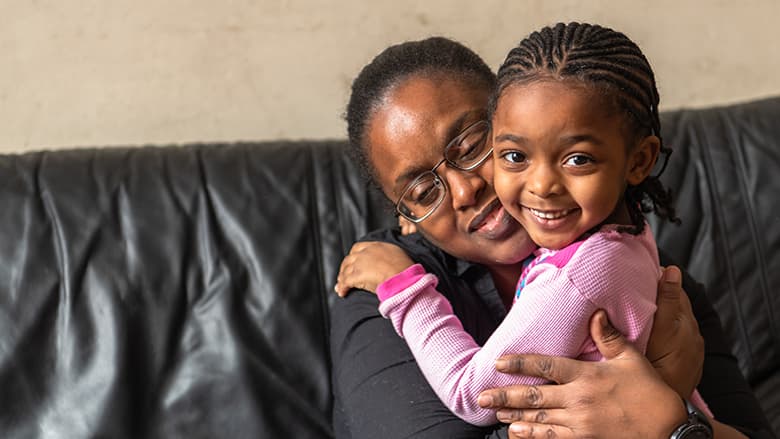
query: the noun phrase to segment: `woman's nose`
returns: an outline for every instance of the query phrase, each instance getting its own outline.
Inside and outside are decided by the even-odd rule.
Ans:
[[[469,171],[463,171],[448,168],[446,171],[446,179],[451,195],[453,208],[457,210],[463,209],[477,204],[481,192],[487,184],[483,178],[477,173]]]

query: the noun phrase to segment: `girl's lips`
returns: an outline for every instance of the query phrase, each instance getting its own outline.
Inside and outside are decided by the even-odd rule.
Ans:
[[[524,206],[524,208],[530,215],[534,222],[544,229],[553,230],[562,226],[572,218],[572,214],[580,210],[577,208],[554,210],[540,210]]]

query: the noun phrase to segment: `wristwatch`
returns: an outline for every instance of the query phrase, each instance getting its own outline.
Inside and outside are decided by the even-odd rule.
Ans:
[[[678,427],[671,435],[669,439],[713,439],[713,430],[707,416],[698,408],[687,400],[684,400],[688,415],[687,421]]]

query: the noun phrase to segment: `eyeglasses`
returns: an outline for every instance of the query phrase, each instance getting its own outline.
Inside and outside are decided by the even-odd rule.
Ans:
[[[415,178],[404,190],[396,205],[397,212],[411,222],[418,223],[430,216],[438,207],[445,197],[447,190],[445,183],[435,171],[444,163],[454,168],[463,171],[470,171],[480,166],[492,152],[492,148],[488,146],[489,125],[487,121],[481,120],[470,125],[448,143],[444,150],[444,158],[430,170],[423,173]]]

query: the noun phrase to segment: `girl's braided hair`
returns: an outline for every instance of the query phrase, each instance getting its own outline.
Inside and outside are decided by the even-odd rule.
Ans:
[[[659,96],[654,75],[649,63],[638,46],[622,33],[601,26],[574,22],[568,24],[560,23],[533,33],[512,49],[498,71],[497,88],[490,105],[491,115],[495,110],[498,99],[504,90],[509,86],[547,79],[565,80],[572,79],[593,87],[604,97],[611,100],[625,115],[635,140],[650,135],[658,136],[660,143],[660,152],[665,154],[662,173],[672,149],[663,144],[658,110]],[[626,188],[625,199],[636,233],[641,232],[644,222],[643,213],[654,211],[661,217],[679,224],[672,202],[671,191],[664,188],[657,175],[648,177],[640,184]]]

